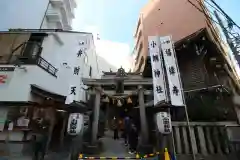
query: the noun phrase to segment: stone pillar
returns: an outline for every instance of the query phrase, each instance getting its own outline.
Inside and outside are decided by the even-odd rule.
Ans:
[[[184,145],[184,148],[185,154],[189,154],[190,152],[189,143],[188,142],[187,127],[186,126],[182,126],[181,130],[182,128],[183,140],[182,141]]]
[[[139,91],[139,106],[140,114],[141,130],[141,137],[139,143],[138,149],[141,153],[145,154],[143,153],[151,153],[153,151],[153,147],[150,145],[149,144],[149,133],[147,120],[146,115],[145,105],[144,100],[144,91],[142,87],[143,86],[140,86],[138,87]]]
[[[95,100],[93,114],[93,118],[92,133],[92,139],[91,139],[93,144],[97,141],[98,127],[99,118],[100,106],[100,102],[101,94],[98,90],[97,92],[96,90],[95,95],[96,93]]]
[[[206,127],[205,130],[206,128],[206,139],[208,143],[209,153],[212,154],[214,153],[214,150],[212,140],[211,134],[210,127]]]
[[[181,140],[179,126],[174,126],[173,129],[174,134],[176,142],[175,140],[175,144],[176,148],[178,154],[182,154],[182,150],[181,143],[182,141]]]
[[[224,153],[227,153],[228,155],[229,151],[228,143],[227,136],[227,132],[224,126],[221,126],[220,129],[221,137],[223,140],[223,147]]]
[[[206,146],[207,148],[206,143],[205,136],[204,135],[203,126],[197,126],[199,140],[201,152],[203,155],[207,155],[207,151]]]
[[[218,154],[222,154],[221,146],[219,138],[218,129],[218,127],[213,127],[213,134],[214,144]]]
[[[196,139],[194,129],[193,127],[190,127],[190,141],[192,149],[193,154],[197,154],[198,152],[196,141]]]
[[[140,108],[139,106],[140,114],[141,130],[141,134],[142,138],[141,136],[142,143],[146,144],[150,141],[148,141],[149,137],[148,132],[148,126],[147,122],[146,113],[144,99],[144,91],[142,87],[143,86],[138,86],[139,92],[139,104]]]

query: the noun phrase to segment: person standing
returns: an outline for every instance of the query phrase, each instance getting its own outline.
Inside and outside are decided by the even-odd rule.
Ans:
[[[129,140],[128,138],[129,142],[129,146],[130,144],[129,148],[130,152],[129,150],[129,154],[133,154],[136,153],[138,142],[138,132],[136,126],[133,124],[131,124],[131,126],[129,136]]]
[[[130,119],[127,115],[124,119],[124,135],[123,133],[125,145],[126,147],[128,144],[129,133],[130,127]]]
[[[48,121],[42,119],[38,119],[37,122],[38,131],[35,135],[34,134],[32,138],[33,142],[33,150],[34,148],[33,158],[31,159],[36,160],[43,160],[46,152],[46,148],[48,139],[48,135],[49,123]]]
[[[114,137],[113,135],[114,140],[119,139],[118,132],[118,122],[115,116],[113,119],[113,125]]]

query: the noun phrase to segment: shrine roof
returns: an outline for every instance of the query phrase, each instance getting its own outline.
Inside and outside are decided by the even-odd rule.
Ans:
[[[206,33],[206,28],[202,28],[197,31],[185,37],[174,43],[174,46],[177,48],[186,43],[186,42],[190,42],[198,39],[203,37]]]
[[[107,72],[103,71],[103,75],[104,73],[103,77],[105,75],[116,75],[118,73],[116,72]],[[140,75],[140,73],[136,73],[138,72],[134,73],[136,72],[130,72],[125,74],[127,75],[125,76],[132,75]]]

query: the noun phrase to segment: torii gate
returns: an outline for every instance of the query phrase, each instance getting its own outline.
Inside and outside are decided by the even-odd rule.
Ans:
[[[101,79],[93,79],[83,78],[82,80],[84,85],[88,86],[93,89],[87,91],[90,94],[95,95],[95,105],[93,110],[94,114],[93,120],[92,131],[91,144],[95,144],[97,140],[98,124],[100,108],[100,104],[101,96],[102,92],[103,92],[108,95],[129,95],[129,94],[133,95],[138,96],[140,114],[141,130],[141,142],[140,146],[145,149],[144,150],[152,148],[149,144],[149,133],[147,121],[146,114],[144,95],[148,95],[152,94],[152,90],[145,90],[145,88],[152,87],[152,78],[143,78],[140,74],[132,73],[126,73],[123,68],[119,68],[117,72],[104,72],[104,74]],[[123,89],[123,92],[119,93],[118,93],[113,89],[108,89],[113,87],[113,85],[116,86],[120,83],[124,86],[121,87],[132,88],[136,88],[134,89]]]

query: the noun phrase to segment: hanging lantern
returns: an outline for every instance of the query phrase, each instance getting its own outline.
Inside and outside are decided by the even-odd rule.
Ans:
[[[109,99],[107,95],[106,98],[105,98],[101,101],[104,102],[109,103]]]
[[[118,100],[117,105],[119,108],[120,106],[121,108],[122,104],[120,100]]]
[[[129,97],[128,96],[127,103],[127,104],[131,104],[132,102],[131,98]]]
[[[109,103],[109,99],[108,96],[106,96],[105,101],[105,102]]]

